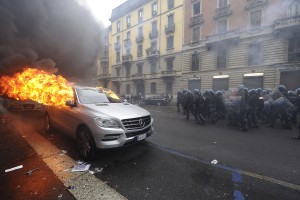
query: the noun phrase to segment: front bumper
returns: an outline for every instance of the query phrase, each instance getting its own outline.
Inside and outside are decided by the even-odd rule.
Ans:
[[[125,145],[135,143],[145,139],[152,135],[154,132],[153,122],[149,126],[145,127],[142,129],[131,131],[125,131],[121,128],[117,129],[113,129],[101,128],[99,131],[99,126],[97,131],[93,133],[96,145],[97,148],[104,149],[115,148],[125,146]],[[119,135],[118,139],[109,140],[105,139],[105,136],[110,136],[112,135],[114,136]]]

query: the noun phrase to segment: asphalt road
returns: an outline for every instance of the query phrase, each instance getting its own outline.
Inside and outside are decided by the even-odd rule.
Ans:
[[[279,124],[273,129],[263,127],[256,129],[251,129],[247,132],[241,132],[235,127],[228,126],[226,121],[220,121],[214,125],[209,123],[205,126],[194,124],[192,120],[185,120],[183,115],[176,113],[174,107],[144,107],[150,111],[155,121],[155,134],[142,143],[119,149],[99,152],[95,161],[91,162],[91,168],[98,168],[101,172],[94,175],[129,199],[170,199],[174,200],[185,199],[234,199],[238,200],[247,199],[261,200],[270,199],[274,200],[291,199],[300,200],[300,141],[291,139],[292,135],[297,133],[296,129],[290,130],[281,129]],[[41,124],[41,116],[37,114],[24,114],[24,121],[31,124],[39,133],[61,149],[67,150],[69,155],[75,160],[79,160],[75,142],[58,131],[47,134],[42,131]],[[213,160],[218,163],[212,165]]]

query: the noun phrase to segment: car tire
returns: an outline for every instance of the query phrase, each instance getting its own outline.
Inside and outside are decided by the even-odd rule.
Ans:
[[[44,124],[43,122],[45,132],[48,133],[53,130],[53,128],[50,117],[49,117],[48,113],[45,113],[44,120]]]
[[[77,132],[77,142],[80,155],[84,160],[91,160],[94,158],[96,151],[96,145],[93,137],[90,131],[87,127],[83,126],[85,127],[80,127],[78,131]]]

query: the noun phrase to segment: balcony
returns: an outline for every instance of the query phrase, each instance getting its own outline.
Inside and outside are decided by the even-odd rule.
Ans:
[[[151,31],[149,34],[149,38],[152,39],[156,39],[158,36],[158,31],[157,30],[155,31]]]
[[[101,57],[100,58],[100,62],[105,64],[106,63],[110,62],[109,61],[109,57],[107,56],[103,56]]]
[[[226,17],[232,14],[232,11],[230,9],[230,5],[229,5],[219,8],[216,9],[216,13],[214,18],[217,19],[221,18],[222,17]]]
[[[171,34],[175,32],[175,24],[174,23],[170,25],[166,25],[165,28],[165,33],[167,34]]]
[[[133,62],[132,61],[132,55],[130,54],[126,54],[128,55],[123,55],[122,57],[122,61],[124,64],[129,63]]]
[[[103,74],[98,75],[98,79],[101,80],[106,80],[111,79],[111,75],[107,73],[103,73]]]
[[[294,16],[281,19],[275,21],[274,24],[274,29],[273,33],[275,36],[279,36],[288,37],[295,35],[299,35],[300,33],[300,15],[296,16]]]
[[[152,58],[158,58],[159,56],[159,50],[150,48],[149,48],[147,49],[146,50],[147,58],[151,59]]]
[[[124,40],[124,46],[127,48],[129,48],[131,43],[130,44],[130,39],[128,38]]]
[[[165,70],[167,71],[162,71],[161,73],[161,77],[164,78],[174,78],[176,75],[176,71],[174,70]]]
[[[121,47],[120,43],[115,43],[114,46],[115,50],[120,50],[120,45]]]
[[[145,75],[143,74],[134,74],[131,76],[131,80],[137,81],[140,80],[144,80],[145,79]]]
[[[199,25],[203,23],[204,21],[202,15],[201,13],[201,15],[197,15],[190,18],[190,27],[197,25]]]
[[[218,34],[212,35],[206,37],[206,46],[209,48],[213,45],[217,43],[221,44],[219,45],[224,45],[235,44],[239,41],[240,37],[240,32],[237,28],[237,30],[233,30]]]
[[[111,80],[113,82],[121,82],[122,81],[121,77],[112,77]]]
[[[142,35],[138,35],[136,38],[136,43],[138,44],[143,43],[144,39],[144,36]]]

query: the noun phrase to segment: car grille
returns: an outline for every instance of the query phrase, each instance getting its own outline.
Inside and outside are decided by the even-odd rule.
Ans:
[[[144,130],[132,132],[126,133],[126,137],[128,138],[136,136],[141,134],[148,133],[151,129],[151,127],[149,127],[145,129]]]
[[[151,123],[151,117],[149,116],[144,116],[146,117],[134,118],[130,119],[126,119],[122,120],[122,123],[127,130],[134,130],[143,128],[147,126]]]

